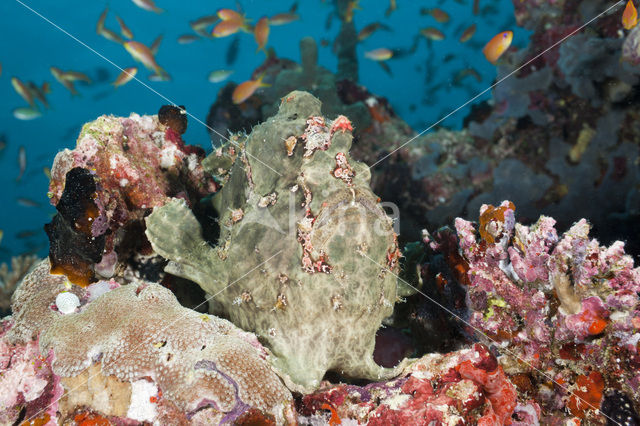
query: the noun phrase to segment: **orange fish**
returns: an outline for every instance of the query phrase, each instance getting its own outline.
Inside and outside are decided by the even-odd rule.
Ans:
[[[116,20],[118,21],[120,28],[120,32],[122,36],[128,39],[132,39],[133,38],[133,34],[131,30],[125,23],[122,18],[116,15]]]
[[[428,12],[437,22],[442,23],[447,23],[450,19],[449,14],[443,10],[439,8],[434,8],[428,11]]]
[[[290,8],[288,12],[280,13],[273,15],[269,20],[271,26],[282,25],[287,24],[294,21],[299,19],[299,15],[296,13],[298,5],[297,0]]]
[[[262,75],[256,80],[249,80],[242,83],[237,86],[234,90],[232,94],[232,100],[234,104],[239,104],[243,102],[249,98],[256,90],[262,87],[268,87],[271,85],[262,82],[264,75]]]
[[[459,39],[460,43],[464,43],[471,39],[475,33],[476,29],[476,24],[472,24],[472,25],[465,29]]]
[[[258,46],[257,51],[264,49],[268,39],[270,30],[269,21],[268,17],[261,17],[257,22],[254,29],[254,37]]]
[[[294,13],[286,12],[282,13],[275,14],[270,18],[270,22],[272,26],[284,25],[300,19],[299,15]]]
[[[25,101],[27,101],[32,108],[35,108],[35,103],[34,98],[32,93],[24,83],[16,77],[12,77],[11,82],[14,89]]]
[[[389,59],[393,56],[393,52],[390,49],[386,48],[379,48],[369,51],[365,52],[365,57],[372,60],[377,61],[385,61]]]
[[[382,29],[386,31],[393,31],[392,28],[380,22],[375,22],[365,26],[357,35],[359,41],[363,41],[371,36],[376,30]]]
[[[101,14],[97,22],[96,27],[96,32],[100,35],[104,28],[104,25],[108,11],[108,7],[104,9],[104,10]]]
[[[156,74],[166,74],[166,72],[158,65],[156,61],[153,53],[150,48],[143,44],[139,42],[133,41],[124,42],[124,46],[127,51],[132,57],[135,60],[142,63],[145,67],[156,72]]]
[[[125,84],[134,78],[138,70],[136,67],[130,67],[123,70],[112,84],[116,88]]]
[[[622,24],[625,29],[629,30],[636,26],[638,19],[638,15],[637,10],[634,5],[632,0],[628,0],[622,16]]]
[[[244,20],[240,19],[240,20],[231,19],[229,20],[223,20],[217,24],[214,28],[212,32],[212,36],[220,38],[221,37],[226,37],[236,33],[242,28],[244,24]]]
[[[423,36],[430,40],[439,41],[444,40],[445,36],[441,31],[437,29],[432,27],[428,27],[428,28],[421,29],[420,32]]]
[[[335,408],[330,405],[326,403],[322,403],[321,409],[325,410],[329,410],[331,412],[331,416],[329,420],[329,426],[333,426],[341,424],[341,420],[336,411]]]
[[[111,30],[103,27],[99,33],[100,35],[109,40],[117,43],[121,44],[124,42],[123,40],[118,34]]]
[[[488,61],[495,64],[498,59],[509,47],[512,41],[513,37],[513,31],[505,31],[498,34],[491,39],[485,46],[482,51]]]
[[[135,4],[139,7],[145,10],[150,11],[157,13],[162,13],[164,9],[161,9],[156,6],[155,5],[154,0],[132,0],[134,4]]]
[[[238,12],[234,10],[230,9],[222,9],[218,10],[217,14],[220,19],[224,21],[230,20],[239,21],[244,21],[244,17]]]

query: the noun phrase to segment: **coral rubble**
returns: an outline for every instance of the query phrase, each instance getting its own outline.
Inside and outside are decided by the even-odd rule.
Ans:
[[[321,102],[306,92],[294,91],[283,98],[278,114],[255,128],[239,149],[230,144],[215,151],[203,163],[211,173],[224,175],[224,186],[212,199],[222,229],[215,248],[202,239],[200,225],[183,200],[176,200],[155,209],[147,219],[147,235],[155,251],[171,261],[166,268],[167,272],[195,281],[212,296],[212,311],[225,316],[244,329],[254,332],[275,353],[275,364],[293,389],[313,390],[328,369],[351,377],[377,379],[392,377],[397,370],[381,368],[373,362],[375,334],[383,319],[391,314],[396,298],[396,278],[383,268],[396,272],[399,252],[391,221],[370,189],[368,168],[349,156],[352,126],[344,115],[331,120],[321,115]],[[286,144],[293,138],[298,144]]]

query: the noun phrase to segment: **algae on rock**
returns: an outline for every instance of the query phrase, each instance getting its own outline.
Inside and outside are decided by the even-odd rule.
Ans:
[[[147,235],[155,251],[170,260],[167,272],[196,281],[212,298],[211,310],[226,316],[239,327],[255,332],[273,353],[273,362],[291,389],[305,391],[316,388],[327,370],[333,370],[345,376],[380,380],[394,376],[397,370],[380,367],[373,360],[375,335],[384,318],[391,314],[396,300],[396,277],[386,269],[397,272],[398,246],[391,220],[385,213],[369,186],[370,172],[366,165],[352,160],[348,154],[352,139],[350,122],[343,115],[332,121],[321,116],[321,102],[306,92],[294,91],[284,98],[277,115],[255,127],[235,157],[224,186],[211,200],[219,215],[220,237],[216,247],[210,247],[202,237],[200,224],[183,200],[175,200],[155,210],[147,219]],[[203,163],[213,165],[211,173],[219,173],[220,149]]]

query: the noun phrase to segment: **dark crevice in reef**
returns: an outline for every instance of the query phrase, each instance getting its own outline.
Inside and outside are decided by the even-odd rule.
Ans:
[[[208,313],[208,308],[207,295],[198,284],[190,280],[166,273],[160,284],[172,291],[178,300],[181,306],[203,313]]]

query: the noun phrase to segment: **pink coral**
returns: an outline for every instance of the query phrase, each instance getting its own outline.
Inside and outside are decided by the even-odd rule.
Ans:
[[[633,402],[639,405],[640,375],[638,371],[638,321],[634,322],[640,303],[640,268],[634,268],[633,259],[624,253],[624,244],[618,241],[605,248],[589,236],[589,224],[583,219],[575,223],[569,230],[559,237],[554,227],[555,220],[543,216],[532,226],[517,225],[512,219],[515,208],[505,201],[500,208],[507,208],[502,214],[483,219],[483,214],[499,210],[491,206],[483,206],[477,233],[475,225],[462,219],[455,220],[463,257],[468,264],[468,306],[470,310],[470,323],[478,336],[489,336],[505,348],[504,363],[513,366],[506,372],[522,374],[523,368],[531,374],[545,373],[544,378],[556,377],[555,397],[543,388],[538,389],[537,397],[542,401],[556,400],[567,392],[566,384],[576,380],[590,369],[603,372],[605,383],[622,387],[627,394],[634,395]],[[582,417],[597,417],[597,404],[589,409],[572,410]],[[621,363],[622,359],[634,360]]]
[[[51,203],[56,205],[61,197],[67,172],[75,167],[82,167],[94,173],[99,186],[95,200],[99,213],[92,226],[92,234],[96,237],[103,234],[109,229],[113,231],[143,216],[147,209],[162,205],[171,197],[201,197],[218,189],[215,182],[205,174],[200,163],[205,154],[202,149],[185,145],[177,133],[159,122],[157,116],[143,116],[132,114],[129,118],[109,116],[103,116],[83,127],[74,150],[64,150],[56,156],[51,173],[50,193]],[[113,235],[107,237],[107,252],[113,248]]]
[[[52,353],[45,357],[40,355],[37,341],[31,341],[21,344],[12,344],[7,337],[7,333],[14,324],[12,319],[5,319],[0,324],[0,390],[0,424],[13,424],[18,418],[21,406],[27,406],[26,416],[31,416],[43,409],[50,419],[55,416],[57,404],[53,403],[63,392],[51,370]]]

